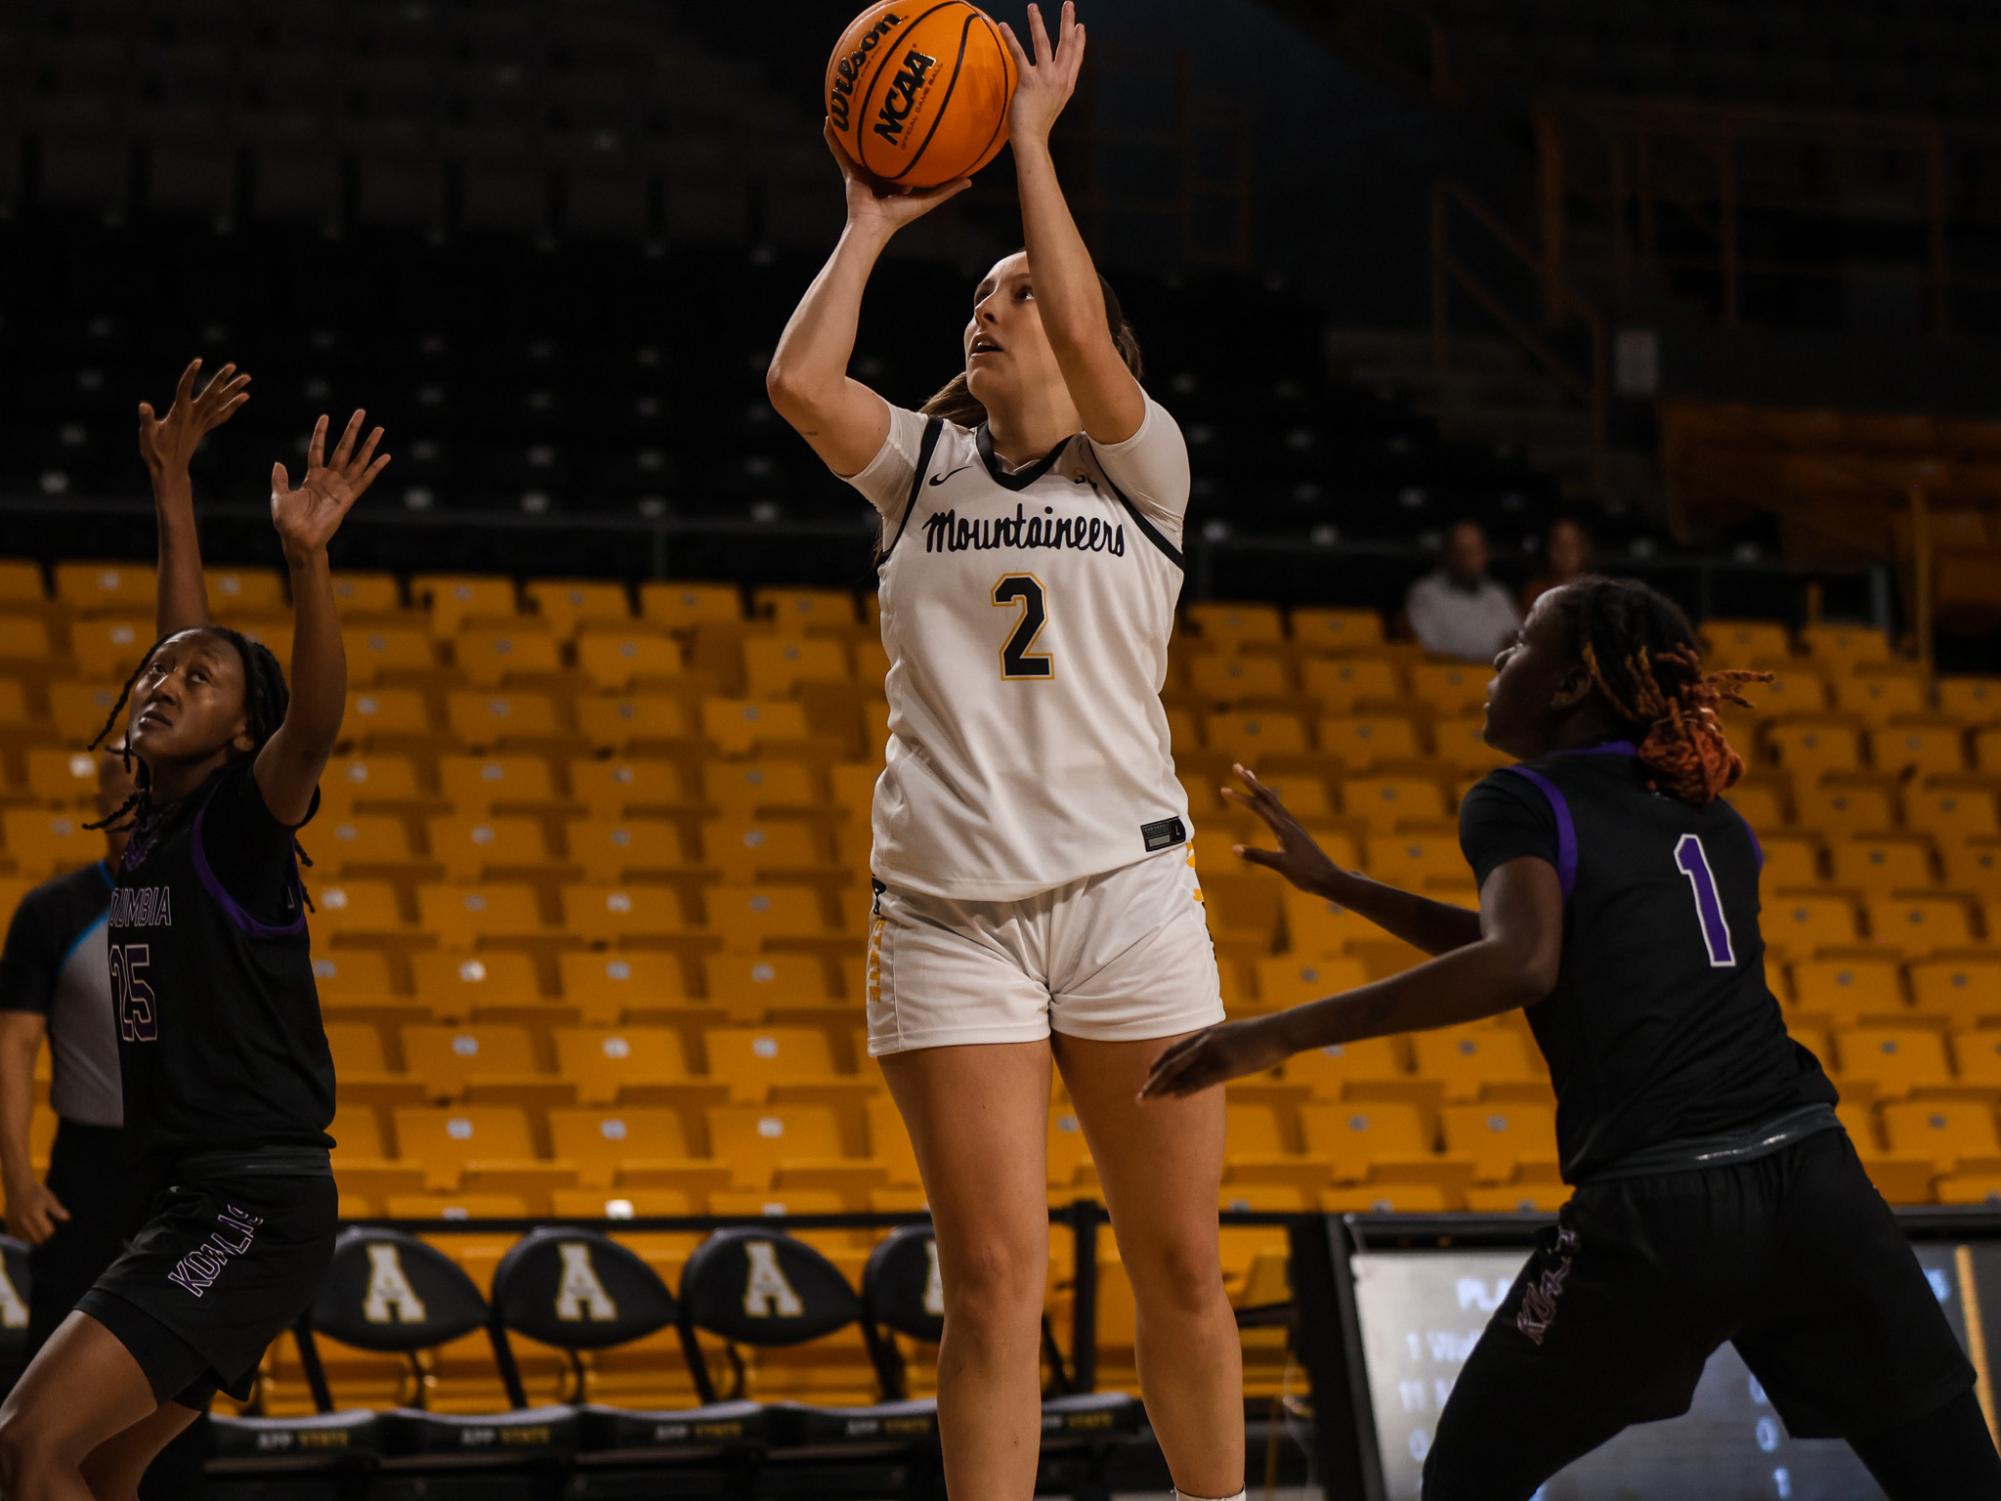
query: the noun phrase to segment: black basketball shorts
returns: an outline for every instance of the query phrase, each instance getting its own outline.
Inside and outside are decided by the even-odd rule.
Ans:
[[[338,1216],[336,1186],[320,1152],[321,1170],[305,1176],[270,1172],[270,1163],[237,1155],[233,1166],[204,1159],[196,1171],[184,1170],[153,1199],[147,1219],[122,1254],[80,1299],[77,1308],[107,1327],[140,1363],[158,1399],[201,1410],[218,1389],[245,1400],[265,1350],[311,1302],[330,1261]]]
[[[1527,1497],[1548,1477],[1630,1425],[1686,1413],[1709,1354],[1732,1341],[1794,1437],[1868,1438],[1926,1416],[1974,1384],[1974,1373],[1900,1227],[1867,1177],[1845,1131],[1832,1128],[1746,1163],[1582,1185],[1544,1236],[1494,1315],[1451,1392],[1424,1470],[1426,1501]]]

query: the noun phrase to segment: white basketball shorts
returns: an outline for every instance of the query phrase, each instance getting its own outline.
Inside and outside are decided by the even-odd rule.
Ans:
[[[1092,1040],[1151,1040],[1198,1030],[1224,1020],[1217,966],[1191,850],[1185,856],[1163,855],[1013,902],[972,901],[885,889],[879,891],[870,933],[866,991],[870,1056],[936,1047],[1039,1041],[1054,1033]]]

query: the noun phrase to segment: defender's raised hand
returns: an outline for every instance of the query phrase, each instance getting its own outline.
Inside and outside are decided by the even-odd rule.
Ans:
[[[389,462],[389,454],[374,454],[384,429],[375,427],[358,453],[354,449],[366,413],[356,409],[330,459],[323,456],[329,420],[324,414],[318,419],[309,444],[305,471],[296,490],[291,485],[285,465],[279,462],[273,465],[271,504],[273,520],[289,556],[324,549],[350,509]]]
[[[150,472],[157,477],[170,472],[184,471],[203,436],[225,423],[248,398],[249,373],[238,374],[234,362],[226,364],[195,394],[194,383],[203,362],[199,358],[192,360],[179,377],[172,405],[164,417],[156,416],[152,403],[141,401],[138,406],[140,453]]]
[[[1256,814],[1272,830],[1280,845],[1276,851],[1237,845],[1234,851],[1247,863],[1275,870],[1298,889],[1326,897],[1342,873],[1283,804],[1275,791],[1259,781],[1252,772],[1240,764],[1232,768],[1245,789],[1221,788],[1223,798]]]
[[[1270,1070],[1291,1052],[1273,1016],[1219,1024],[1176,1043],[1156,1059],[1139,1095],[1143,1099],[1186,1097],[1229,1080]]]

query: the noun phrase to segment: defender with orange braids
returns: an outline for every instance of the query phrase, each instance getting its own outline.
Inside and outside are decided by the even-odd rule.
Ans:
[[[1486,740],[1521,760],[1478,783],[1461,806],[1461,844],[1480,888],[1476,913],[1340,872],[1251,771],[1226,795],[1264,818],[1280,846],[1239,855],[1360,914],[1435,957],[1404,973],[1285,1013],[1215,1027],[1166,1051],[1144,1087],[1148,1097],[1181,1097],[1270,1067],[1296,1051],[1481,1019],[1523,1006],[1551,1073],[1561,1171],[1575,1191],[1504,1299],[1455,1384],[1424,1466],[1424,1501],[1526,1501],[1546,1479],[1630,1425],[1686,1412],[1709,1353],[1731,1340],[1794,1435],[1845,1437],[1891,1498],[2001,1498],[2001,1466],[1973,1390],[1974,1376],[1897,1224],[1868,1179],[1834,1111],[1835,1091],[1814,1055],[1791,1039],[1765,977],[1757,892],[1762,855],[1751,829],[1721,796],[1744,770],[1719,715],[1758,674],[1704,673],[1696,634],[1677,606],[1643,584],[1587,576],[1540,596],[1489,685]]]

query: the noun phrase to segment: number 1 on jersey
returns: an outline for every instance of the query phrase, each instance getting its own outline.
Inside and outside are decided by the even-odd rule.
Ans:
[[[1032,575],[1018,574],[1001,577],[992,590],[992,604],[997,607],[1016,605],[1020,610],[1019,620],[1001,649],[1001,675],[1006,680],[1040,680],[1053,678],[1053,659],[1046,655],[1031,654],[1031,649],[1047,621],[1046,592],[1041,582]]]
[[[1705,849],[1698,834],[1683,834],[1675,846],[1675,859],[1677,867],[1690,883],[1711,967],[1734,967],[1736,963],[1731,935]]]

